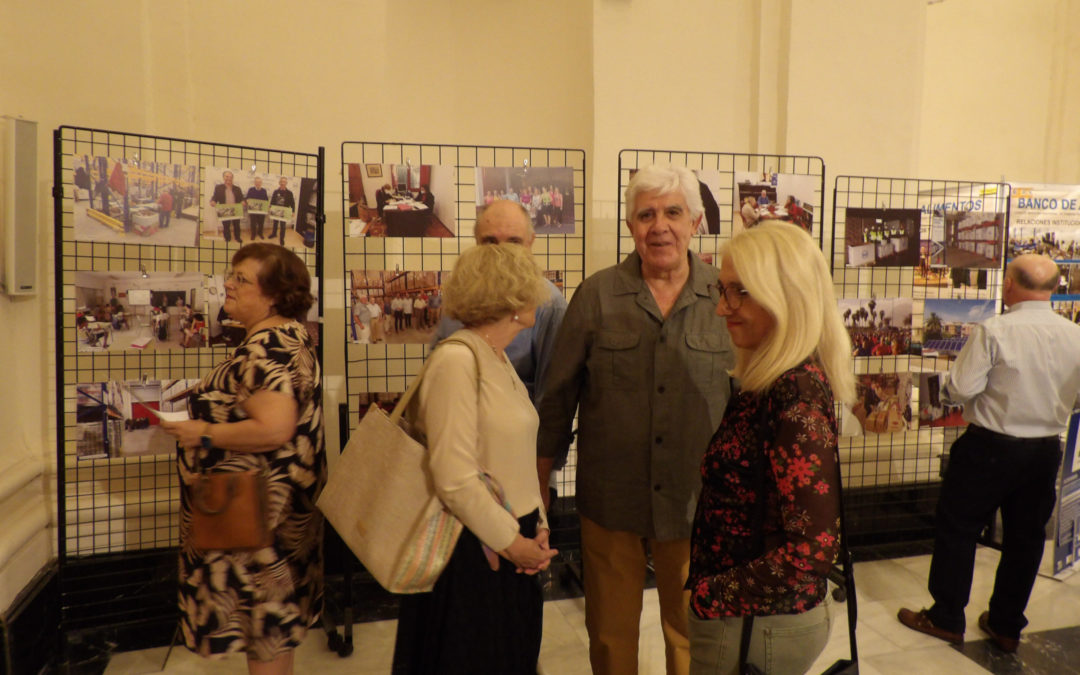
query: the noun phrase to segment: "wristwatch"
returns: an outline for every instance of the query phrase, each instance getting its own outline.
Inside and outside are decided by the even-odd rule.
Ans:
[[[207,423],[205,430],[206,433],[203,433],[200,438],[202,448],[206,450],[212,449],[212,440],[209,432],[211,424]]]

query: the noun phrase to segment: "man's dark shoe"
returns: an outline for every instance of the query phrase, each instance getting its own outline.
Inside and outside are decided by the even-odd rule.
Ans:
[[[978,617],[978,625],[980,629],[990,637],[992,642],[1002,651],[1008,653],[1016,653],[1019,643],[1019,639],[1006,637],[999,634],[990,627],[989,622],[989,612],[985,611]]]
[[[957,645],[963,644],[964,639],[963,634],[946,630],[935,625],[929,617],[926,608],[916,612],[906,608],[901,608],[897,615],[900,622],[911,629]]]

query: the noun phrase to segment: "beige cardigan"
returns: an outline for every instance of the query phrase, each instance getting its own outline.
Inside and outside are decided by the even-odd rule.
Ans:
[[[432,354],[418,392],[417,428],[426,435],[436,492],[449,509],[484,543],[495,551],[504,550],[514,541],[519,528],[516,519],[536,509],[540,510],[540,528],[548,528],[540,494],[536,465],[536,441],[538,417],[524,385],[504,355],[499,355],[476,333],[463,329],[452,336],[474,344],[478,356],[481,379],[477,396],[477,359],[466,345],[450,343],[438,347]],[[480,478],[481,471],[486,471],[500,484],[513,510],[513,516],[494,499]]]

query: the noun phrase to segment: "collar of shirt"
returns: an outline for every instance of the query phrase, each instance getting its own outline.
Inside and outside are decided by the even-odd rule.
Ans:
[[[1050,301],[1029,300],[1016,303],[1008,308],[1007,307],[1006,313],[1011,314],[1020,311],[1048,311],[1052,309]]]
[[[633,250],[627,258],[617,265],[617,271],[613,290],[616,295],[627,294],[636,294],[640,292],[645,284],[641,271],[641,260],[637,252]],[[708,285],[712,280],[709,273],[710,266],[702,261],[694,253],[688,253],[690,271],[686,286],[695,294],[702,297],[709,297]]]

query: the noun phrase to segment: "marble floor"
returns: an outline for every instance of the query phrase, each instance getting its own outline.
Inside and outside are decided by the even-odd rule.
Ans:
[[[987,606],[999,553],[991,548],[979,548],[976,561],[975,581],[967,614],[967,641],[963,647],[954,647],[903,627],[896,619],[897,610],[904,606],[916,609],[928,605],[926,581],[930,560],[928,555],[855,563],[857,594],[860,671],[863,675],[972,675],[990,673],[1063,675],[1080,671],[1080,573],[1062,581],[1042,576],[1037,580],[1027,612],[1030,623],[1015,655],[1002,654],[989,644],[976,626],[977,617]],[[395,632],[395,621],[378,621],[353,626],[354,654],[343,659],[327,649],[325,633],[313,631],[296,653],[296,673],[367,675],[389,673]],[[544,634],[539,670],[542,675],[583,675],[589,673],[583,598],[552,600],[545,605]],[[243,657],[210,662],[199,659],[182,648],[174,648],[163,670],[166,647],[114,654],[104,673],[111,675],[130,675],[161,672],[173,674],[227,674],[247,672]],[[641,622],[640,674],[664,674],[663,645],[655,590],[648,590]],[[831,603],[835,620],[829,643],[809,673],[821,673],[836,660],[848,656],[846,608],[842,603]]]

